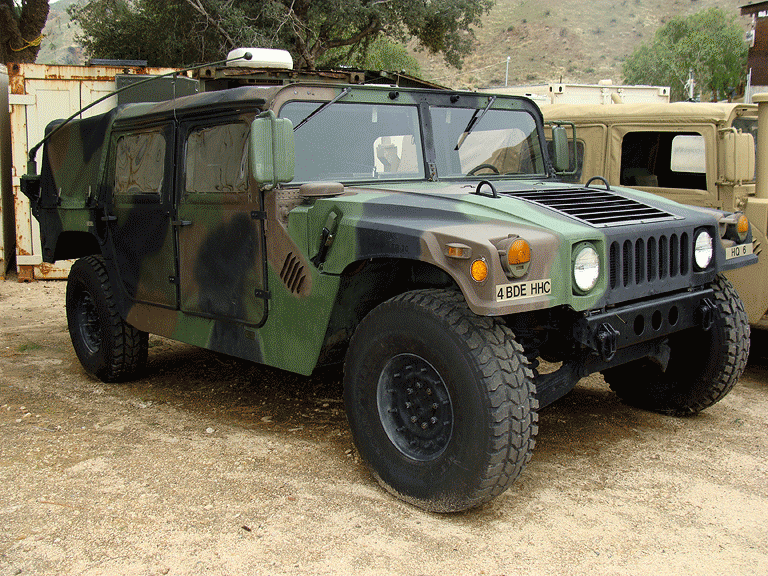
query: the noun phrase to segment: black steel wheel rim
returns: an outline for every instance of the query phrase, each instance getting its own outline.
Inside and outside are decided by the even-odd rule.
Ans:
[[[454,419],[450,395],[443,379],[436,369],[425,359],[415,354],[405,353],[392,357],[385,365],[379,377],[377,388],[377,402],[380,421],[386,434],[395,447],[404,455],[417,461],[429,461],[438,458],[446,449],[451,439]]]
[[[98,352],[101,346],[101,335],[99,327],[99,320],[98,311],[94,300],[91,294],[83,289],[78,295],[75,313],[78,331],[82,341],[90,353],[94,354]]]

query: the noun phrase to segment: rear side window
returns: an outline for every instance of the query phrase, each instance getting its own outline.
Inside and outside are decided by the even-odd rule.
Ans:
[[[706,154],[704,137],[699,135],[678,135],[673,138],[671,152],[670,169],[675,172],[686,172],[706,174]]]
[[[159,127],[157,130],[145,132],[126,134],[119,137],[115,148],[115,194],[139,194],[160,195],[164,172],[166,144],[164,135]]]
[[[186,181],[185,190],[189,193],[248,193],[248,140],[250,127],[245,123],[237,122],[235,123],[197,128],[190,132],[186,145]]]
[[[625,135],[622,142],[621,159],[621,184],[628,186],[707,190],[706,153],[703,135],[693,132],[649,132],[631,132]]]

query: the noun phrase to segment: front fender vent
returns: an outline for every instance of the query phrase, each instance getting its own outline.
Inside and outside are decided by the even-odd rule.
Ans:
[[[300,260],[290,251],[285,258],[280,274],[280,278],[290,291],[295,294],[299,295],[306,278],[306,271]]]

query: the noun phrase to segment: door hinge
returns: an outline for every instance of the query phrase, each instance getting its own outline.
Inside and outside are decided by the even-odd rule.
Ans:
[[[257,220],[265,220],[267,219],[267,215],[266,211],[251,211],[250,215],[252,219]]]

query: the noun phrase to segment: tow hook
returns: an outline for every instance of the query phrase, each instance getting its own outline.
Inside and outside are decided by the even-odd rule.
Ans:
[[[595,336],[595,339],[598,351],[605,362],[612,360],[617,350],[617,343],[620,332],[608,323],[604,323],[599,326]]]
[[[705,298],[701,302],[696,311],[696,321],[704,331],[709,331],[713,325],[716,311],[716,305],[709,298]]]

